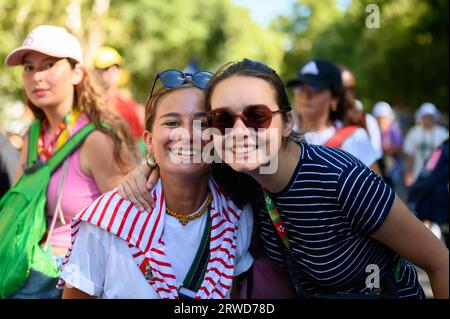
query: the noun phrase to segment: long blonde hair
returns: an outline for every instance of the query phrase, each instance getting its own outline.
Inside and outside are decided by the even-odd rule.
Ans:
[[[106,101],[104,92],[91,73],[91,71],[84,68],[84,75],[83,79],[78,85],[74,87],[74,94],[73,109],[78,110],[86,115],[91,123],[95,125],[96,129],[108,135],[113,139],[114,145],[113,153],[114,157],[121,168],[124,169],[137,162],[137,148],[125,122],[114,113],[107,109]],[[37,119],[42,121],[46,119],[45,113],[27,98],[27,104],[30,108]],[[78,62],[72,59],[67,59],[73,70]],[[125,146],[129,152],[127,158],[124,158],[122,150]],[[110,129],[102,126],[101,124],[106,124]]]

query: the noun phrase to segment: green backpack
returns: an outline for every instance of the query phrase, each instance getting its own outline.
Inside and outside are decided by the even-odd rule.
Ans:
[[[0,298],[6,298],[22,287],[29,275],[31,268],[44,274],[49,277],[58,277],[58,272],[52,257],[41,248],[40,243],[46,231],[46,191],[52,174],[72,152],[74,152],[88,135],[95,130],[94,124],[88,124],[81,129],[45,162],[38,160],[37,147],[37,142],[41,126],[41,122],[34,122],[30,128],[27,167],[18,181],[0,200]]]

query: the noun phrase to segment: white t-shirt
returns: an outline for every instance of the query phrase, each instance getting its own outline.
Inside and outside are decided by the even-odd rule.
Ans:
[[[160,299],[158,295],[144,278],[133,257],[126,241],[89,223],[82,222],[68,263],[64,267],[61,277],[69,285],[77,288],[89,294],[104,299],[118,298],[123,299]],[[207,213],[200,217],[189,222],[184,226],[174,217],[166,215],[165,227],[162,239],[166,244],[166,254],[172,265],[173,270],[177,280],[177,284],[181,285],[196,255],[206,223]],[[248,250],[252,236],[253,220],[252,211],[250,205],[246,205],[241,214],[238,224],[234,276],[238,275],[249,269],[254,261]],[[229,298],[229,290],[226,297]]]
[[[413,156],[413,174],[415,180],[420,173],[427,157],[431,154],[431,152],[441,144],[449,137],[449,133],[447,129],[441,126],[435,125],[430,129],[426,129],[421,126],[416,126],[410,129],[404,140],[403,150],[405,154]]]
[[[377,159],[381,159],[383,157],[383,153],[381,137],[381,132],[377,121],[375,117],[368,113],[365,113],[365,118],[367,129],[368,134],[373,147],[376,153],[375,156],[376,154]]]
[[[352,135],[347,138],[342,144],[341,149],[351,154],[360,160],[364,164],[369,167],[373,164],[379,159],[372,145],[368,135],[366,131],[362,128],[357,128]],[[306,141],[311,144],[323,145],[332,137],[336,134],[336,129],[332,126],[322,131],[311,131],[307,132],[304,136]]]

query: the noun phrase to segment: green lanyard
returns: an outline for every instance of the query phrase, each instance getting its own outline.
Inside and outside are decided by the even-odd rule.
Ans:
[[[211,223],[211,219],[210,212],[208,209],[207,216],[207,220],[202,238],[195,257],[193,262],[183,282],[182,286],[186,288],[196,292],[200,287],[203,281],[206,271],[207,266],[210,256],[210,245]]]
[[[268,193],[263,187],[262,190],[266,207],[272,222],[276,230],[279,237],[286,247],[289,252],[291,251],[286,228],[285,228],[282,220],[278,211]]]
[[[285,245],[289,253],[291,250],[286,229],[285,228],[282,220],[279,214],[278,210],[267,192],[263,187],[262,190],[264,197],[266,208],[279,237]],[[394,268],[394,272],[395,280],[399,279],[402,263],[402,259],[400,258],[395,264]]]

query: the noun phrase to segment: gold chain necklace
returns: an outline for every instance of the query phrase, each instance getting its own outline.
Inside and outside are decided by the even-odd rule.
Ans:
[[[174,217],[178,219],[182,225],[186,225],[189,221],[193,220],[203,215],[208,209],[212,201],[213,197],[211,192],[208,192],[208,197],[205,203],[199,212],[191,215],[184,215],[176,212],[172,210],[168,207],[166,207],[166,213],[169,215]]]

